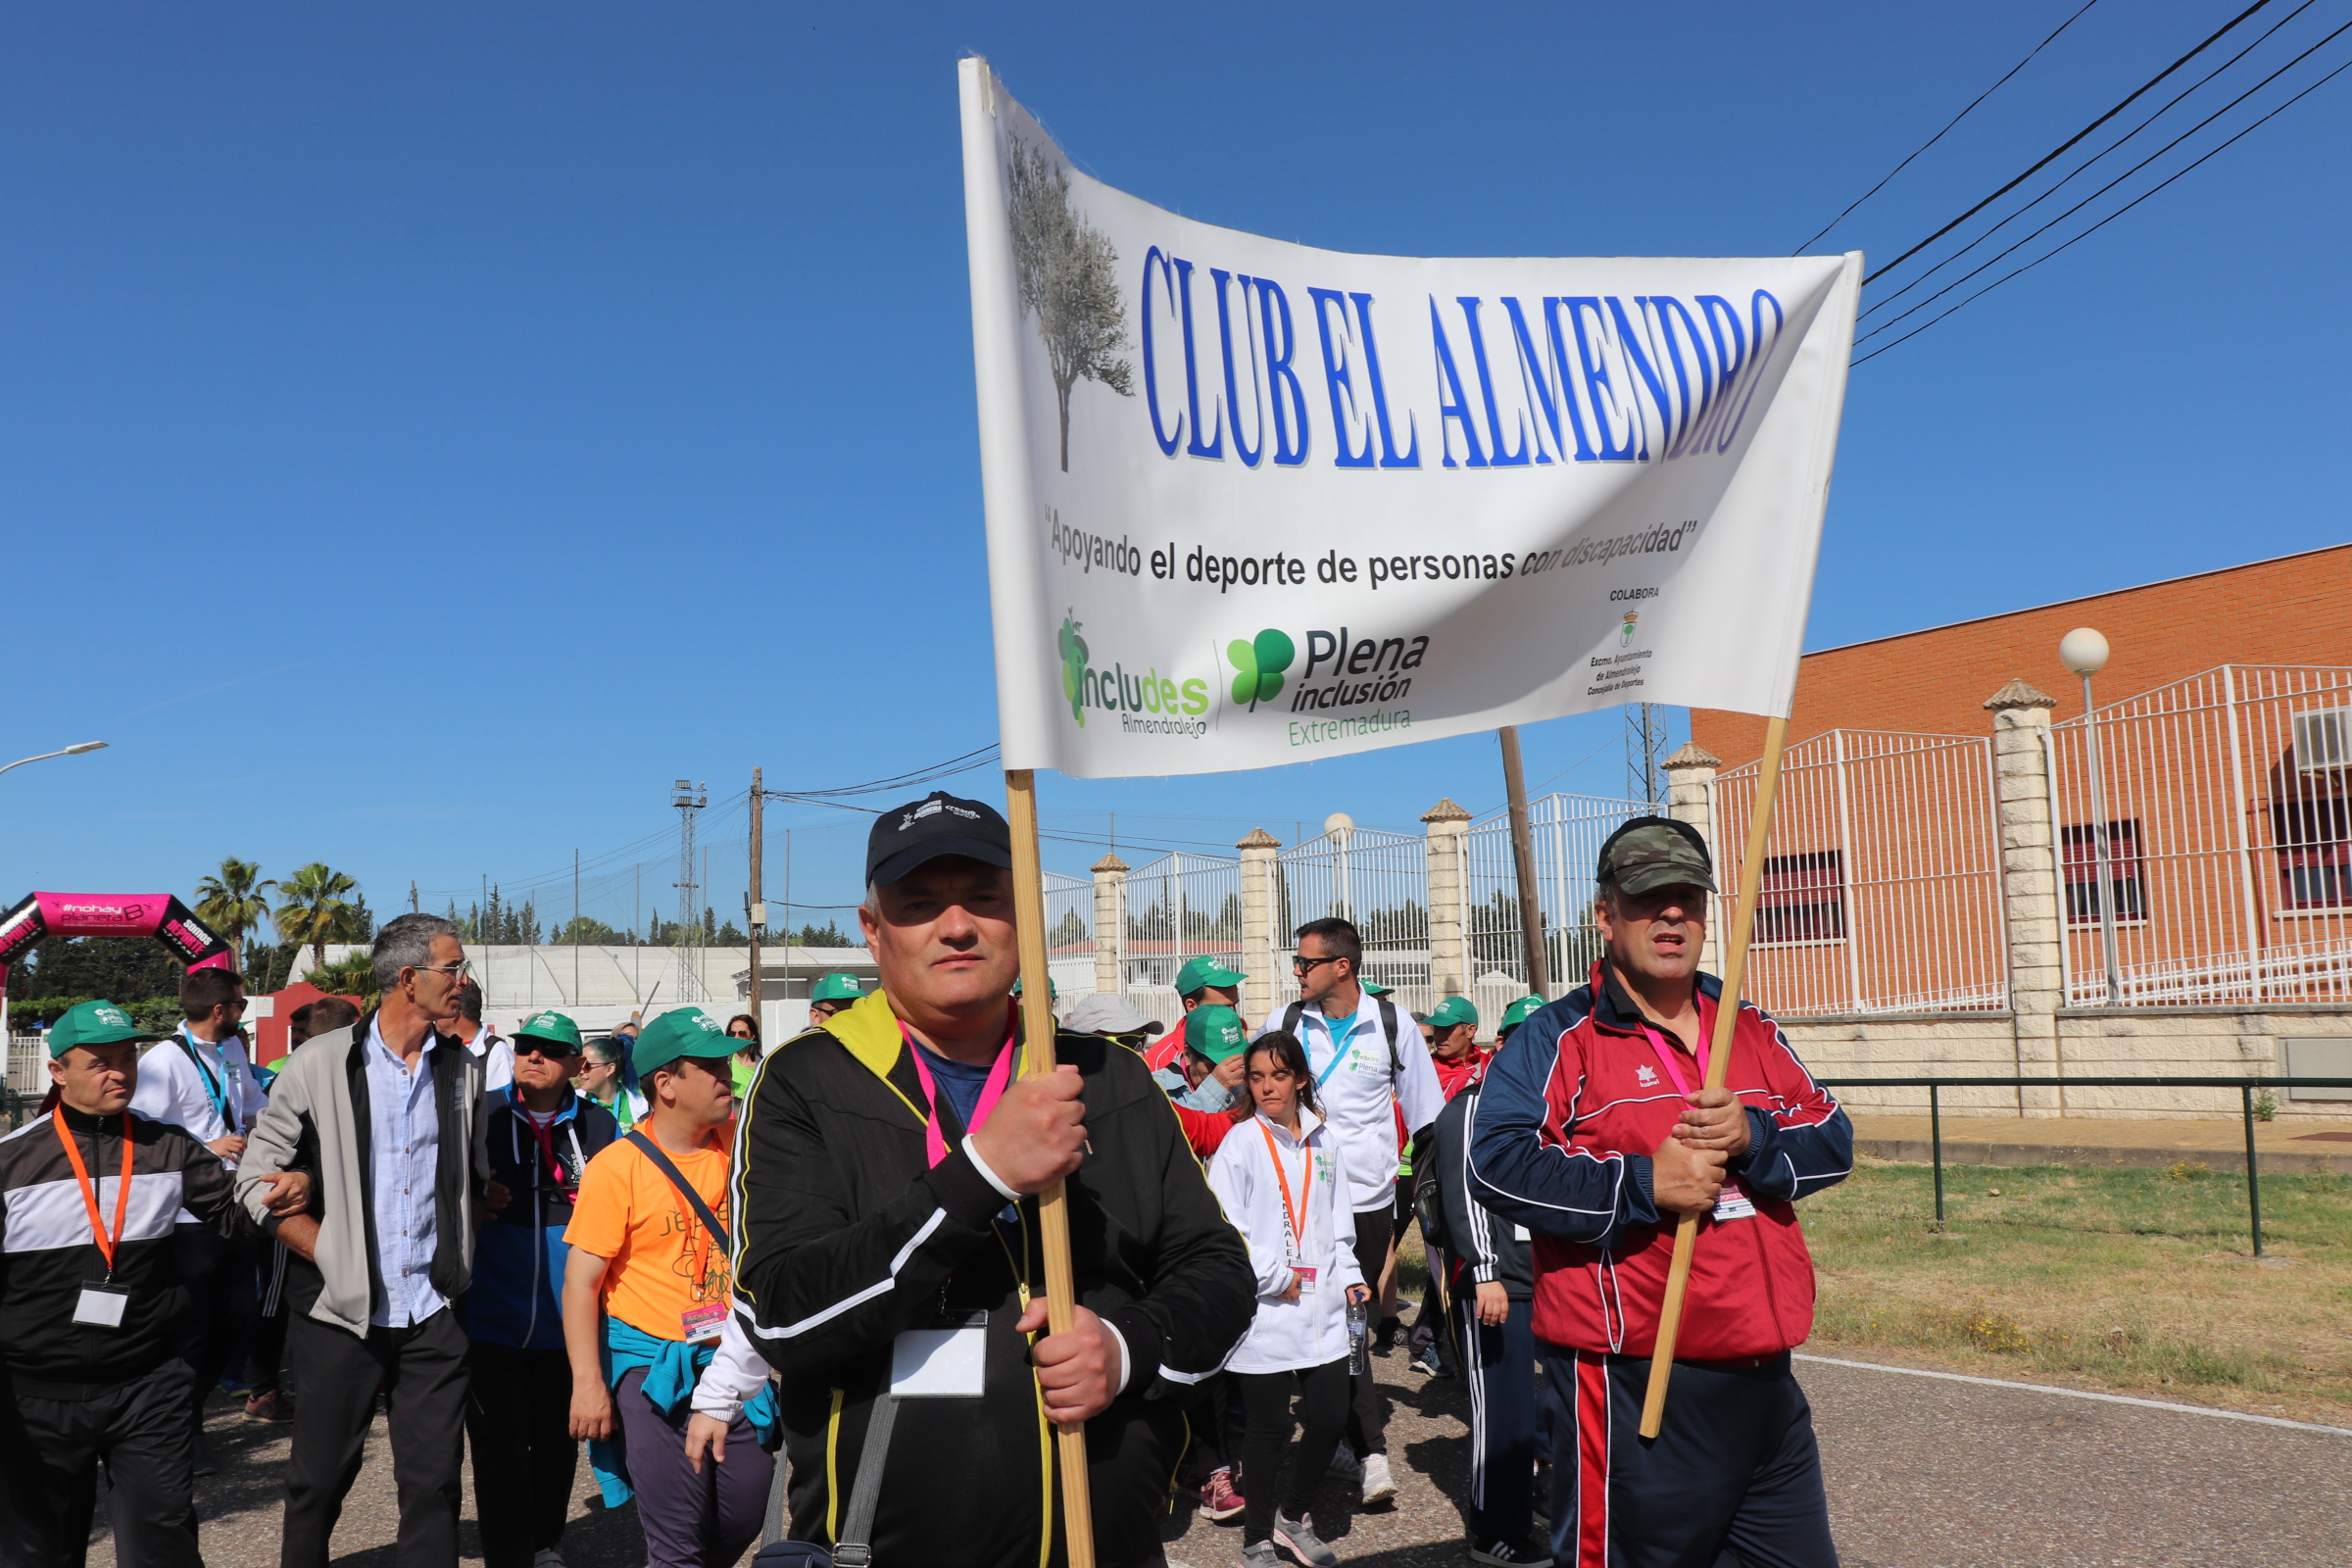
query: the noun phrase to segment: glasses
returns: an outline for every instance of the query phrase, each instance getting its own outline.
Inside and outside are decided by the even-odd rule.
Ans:
[[[425,965],[412,966],[412,972],[440,974],[449,976],[453,979],[463,979],[470,974],[470,960],[460,959],[450,964],[440,965]]]
[[[1320,965],[1343,960],[1340,956],[1311,958],[1303,956],[1294,956],[1292,966],[1295,972],[1300,974],[1309,973]]]

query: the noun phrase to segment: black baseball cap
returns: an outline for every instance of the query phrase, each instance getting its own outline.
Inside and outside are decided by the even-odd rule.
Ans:
[[[955,855],[1005,869],[1011,866],[1009,828],[1004,817],[987,804],[935,791],[923,799],[881,813],[869,834],[865,875],[868,886],[884,886],[900,881],[929,860]]]

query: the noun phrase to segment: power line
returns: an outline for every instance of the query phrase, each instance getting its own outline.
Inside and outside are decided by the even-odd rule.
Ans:
[[[2350,59],[2136,198],[2049,252],[2000,277],[1907,333],[1853,362],[1857,366],[1914,337],[1968,304],[2059,254],[2146,200],[2352,67]]]
[[[1833,230],[1857,209],[1875,195],[1914,161],[1930,149],[1995,91],[2010,79],[2079,19],[2099,1],[2087,0],[2083,5],[2044,38],[2026,56],[1957,114],[1943,126],[1815,234],[1803,242],[1790,255],[1799,255]]]
[[[1917,277],[1874,302],[1860,317],[1864,319],[1886,309],[1975,249],[2056,194],[2106,157],[2129,144],[2163,116],[2235,65],[2315,4],[2317,0],[2303,0],[2303,4],[2277,22],[2249,44],[2172,99],[2132,129],[2071,171],[2044,191],[2007,215],[1964,246],[1941,259]]]
[[[2273,1],[2255,0],[2253,4],[2048,154],[1977,204],[1864,278],[1865,283],[1875,281],[1970,219],[2072,148],[2228,33]]]
[[[1863,335],[1862,341],[1866,341],[1892,328],[1894,324],[1915,314],[1998,263],[2090,204],[2128,179],[2223,116],[2317,51],[2347,30],[2352,30],[2352,22],[2348,22],[2329,33],[2234,98],[2144,159],[2139,163],[2070,208],[2002,251],[1909,309]],[[2150,195],[2164,187],[2160,184],[2144,194]],[[2204,156],[2208,157],[2222,149],[2218,146]],[[2122,211],[2129,211],[2128,206],[2109,218],[2120,216]],[[2096,224],[2092,230],[2084,230],[2085,234],[2095,230]],[[2053,250],[2050,254],[2054,256],[2058,252]],[[2196,167],[2193,162],[2187,168]],[[2178,172],[2188,172],[2185,168]],[[2221,146],[2228,146],[2227,140]],[[2253,129],[2252,124],[2245,129]],[[2171,183],[2169,178],[2163,183]],[[2037,260],[2047,260],[2046,256]],[[2196,162],[2203,162],[2202,157]],[[2137,205],[2136,201],[2130,205]],[[2315,88],[2320,83],[2314,83]]]

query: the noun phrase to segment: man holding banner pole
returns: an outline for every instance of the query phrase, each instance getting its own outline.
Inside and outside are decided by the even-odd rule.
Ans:
[[[937,793],[881,814],[870,836],[861,924],[883,985],[763,1059],[744,1108],[735,1174],[737,1317],[782,1379],[793,1540],[838,1544],[862,1472],[883,1467],[868,1544],[876,1561],[1026,1568],[1068,1560],[1120,1568],[1159,1563],[1158,1528],[1185,1435],[1182,1406],[1248,1330],[1255,1283],[1247,1255],[1140,1056],[1104,1037],[1060,1033],[1055,1071],[1033,1076],[1009,990],[1017,972],[1010,829],[988,805]],[[1080,1546],[1057,1527],[1057,1446],[1082,1423],[1092,1522]],[[1041,1200],[1058,1189],[1069,1217],[1070,1327],[1046,1333],[1050,1264]]]
[[[1545,1364],[1553,1446],[1552,1559],[1564,1568],[1711,1568],[1727,1548],[1749,1568],[1835,1568],[1810,1407],[1791,1373],[1789,1351],[1810,1333],[1815,1276],[1792,1203],[1842,1179],[1851,1168],[1853,1128],[1838,1102],[1812,1079],[1770,1018],[1742,1005],[1731,1037],[1730,1088],[1702,1088],[1722,987],[1697,969],[1715,879],[1705,841],[1687,823],[1646,815],[1619,827],[1599,852],[1593,917],[1606,948],[1586,986],[1531,1015],[1490,1064],[1470,1131],[1470,1187],[1482,1206],[1535,1233],[1535,1334]],[[1674,1216],[1700,1215],[1674,1372],[1675,1417],[1653,1441],[1638,1437],[1674,1244]]]

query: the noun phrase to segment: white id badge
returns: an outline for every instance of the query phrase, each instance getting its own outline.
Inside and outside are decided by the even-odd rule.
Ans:
[[[1720,1189],[1717,1202],[1713,1210],[1713,1218],[1718,1222],[1723,1222],[1753,1217],[1756,1212],[1753,1202],[1736,1183],[1727,1181]]]
[[[897,1397],[979,1397],[984,1394],[987,1333],[985,1314],[977,1313],[961,1325],[902,1331],[893,1343],[890,1392]]]
[[[128,1298],[125,1292],[103,1287],[86,1287],[81,1290],[72,1321],[77,1324],[118,1329],[122,1324]]]

